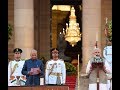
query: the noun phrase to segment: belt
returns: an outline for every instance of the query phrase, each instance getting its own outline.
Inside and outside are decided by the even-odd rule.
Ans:
[[[17,79],[22,78],[24,80],[26,80],[26,77],[24,76],[10,76],[10,80],[14,80],[16,77]]]
[[[56,73],[52,72],[50,75],[58,76],[62,76],[62,73]]]

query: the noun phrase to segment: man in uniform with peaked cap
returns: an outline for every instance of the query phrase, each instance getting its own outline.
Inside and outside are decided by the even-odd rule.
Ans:
[[[21,60],[21,57],[22,49],[18,48],[16,48],[13,50],[14,56],[14,60],[10,61],[8,65],[8,86],[18,86],[25,85],[26,77],[21,73],[22,67],[23,69],[24,62],[25,61]]]
[[[66,80],[66,69],[65,65],[64,60],[60,59],[59,56],[59,50],[57,48],[53,48],[51,51],[52,57],[52,59],[47,61],[46,65],[45,76],[45,84],[52,85],[60,85],[65,84]]]
[[[18,48],[16,48],[12,51],[15,53],[15,52],[19,52],[22,53],[22,49]]]

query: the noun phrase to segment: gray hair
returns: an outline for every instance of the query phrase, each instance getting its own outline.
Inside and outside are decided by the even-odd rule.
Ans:
[[[97,50],[101,52],[101,49],[99,48],[95,48],[94,47],[93,52]]]
[[[37,50],[33,49],[31,51],[31,55],[33,53],[37,53]]]

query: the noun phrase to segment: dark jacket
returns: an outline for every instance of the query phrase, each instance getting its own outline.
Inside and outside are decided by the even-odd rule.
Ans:
[[[35,60],[29,59],[27,60],[26,60],[22,69],[22,74],[25,75],[26,75],[26,80],[27,78],[26,82],[26,85],[40,85],[40,77],[44,77],[44,65],[41,60],[37,59]],[[38,68],[39,67],[41,71],[40,74],[34,75],[29,75],[28,73],[31,69],[32,68]]]

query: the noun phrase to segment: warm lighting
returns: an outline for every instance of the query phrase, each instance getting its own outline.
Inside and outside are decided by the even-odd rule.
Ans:
[[[70,44],[70,46],[71,44],[73,48],[75,44],[76,45],[78,41],[82,40],[81,39],[80,29],[79,24],[80,23],[76,23],[76,19],[74,6],[73,8],[72,6],[70,15],[69,20],[69,27],[67,23],[66,24],[66,30],[63,29],[63,33],[65,37],[65,40],[69,42]]]
[[[52,10],[56,10],[65,11],[70,11],[70,5],[53,5]]]

